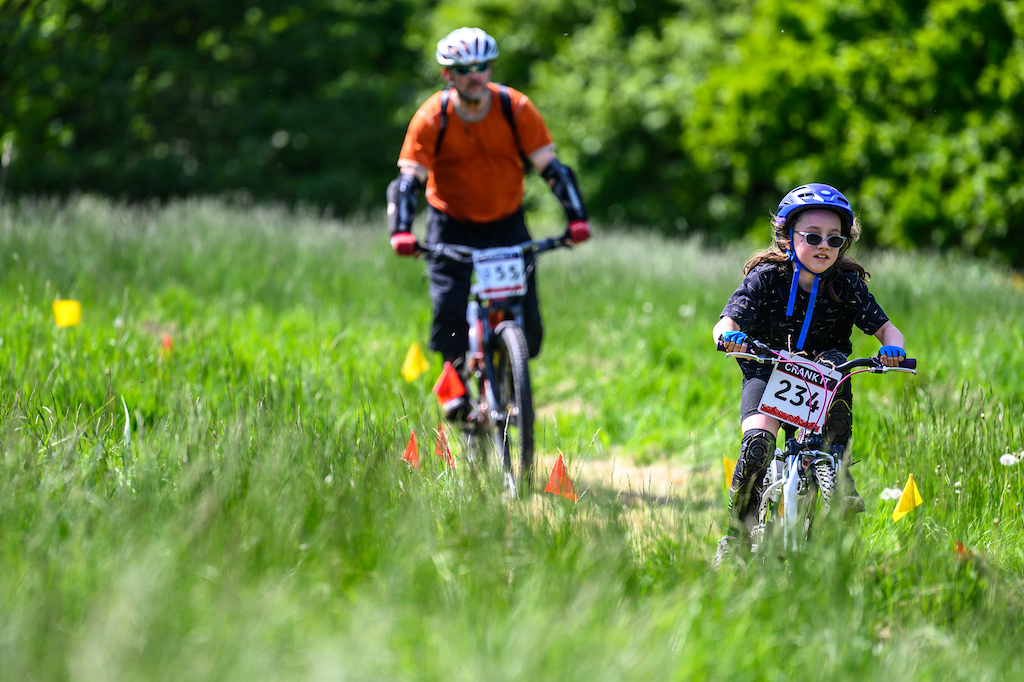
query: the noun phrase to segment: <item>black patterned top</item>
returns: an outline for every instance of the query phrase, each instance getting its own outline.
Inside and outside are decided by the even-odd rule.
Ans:
[[[794,311],[791,317],[786,316],[793,275],[793,266],[789,263],[762,263],[751,270],[731,296],[720,316],[732,318],[747,335],[776,349],[795,349],[809,301],[809,293],[798,287]],[[809,357],[813,357],[822,351],[834,349],[849,355],[852,351],[851,337],[854,324],[867,335],[875,334],[889,319],[869,291],[866,283],[854,272],[838,271],[835,276],[833,287],[840,301],[833,300],[823,280],[819,285],[811,322],[802,351]]]

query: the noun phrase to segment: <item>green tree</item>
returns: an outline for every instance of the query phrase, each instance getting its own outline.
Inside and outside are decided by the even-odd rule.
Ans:
[[[1023,107],[1021,76],[1024,71],[1024,23],[1017,4],[962,0],[847,3],[835,0],[796,4],[779,0],[758,1],[751,30],[739,39],[733,56],[715,68],[700,88],[685,147],[716,178],[715,190],[737,199],[730,207],[729,226],[752,226],[785,191],[805,181],[827,181],[849,192],[864,220],[868,243],[967,248],[981,254],[998,254],[1019,264],[1024,263],[1024,239],[1011,229],[1024,221],[1024,175],[1018,150],[1024,142],[1024,127],[1014,113]]]
[[[649,226],[669,234],[701,234],[722,241],[764,229],[766,216],[784,192],[803,181],[828,181],[849,193],[863,220],[868,244],[962,249],[1024,265],[1024,179],[1020,149],[1024,144],[1024,14],[1017,3],[976,0],[820,0],[812,4],[778,0],[275,0],[158,3],[151,0],[6,0],[0,8],[0,134],[17,147],[7,181],[12,192],[62,195],[81,190],[140,200],[196,193],[243,193],[261,201],[306,202],[345,213],[380,207],[409,119],[422,100],[441,85],[433,53],[437,39],[456,27],[477,24],[497,38],[501,51],[494,78],[526,92],[543,112],[563,158],[577,169],[591,213],[604,223]]]
[[[396,148],[394,114],[411,97],[413,86],[408,77],[417,56],[402,46],[404,19],[428,3],[417,0],[343,0],[224,2],[70,1],[6,3],[0,15],[0,71],[10,75],[0,83],[0,132],[15,142],[18,153],[10,175],[11,188],[22,192],[62,194],[86,190],[134,199],[239,191],[259,199],[317,203],[348,213],[382,199],[381,177],[393,164],[387,152]]]

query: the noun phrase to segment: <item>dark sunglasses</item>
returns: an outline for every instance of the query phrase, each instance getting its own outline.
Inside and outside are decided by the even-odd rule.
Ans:
[[[473,65],[464,66],[460,65],[451,67],[454,72],[460,75],[465,76],[473,72],[479,73],[483,73],[487,71],[491,68],[491,62],[483,62]]]
[[[810,232],[796,232],[796,234],[802,235],[806,243],[811,246],[816,246],[820,245],[823,239],[822,235]],[[824,239],[830,248],[840,249],[845,243],[848,237],[836,235],[832,235]]]

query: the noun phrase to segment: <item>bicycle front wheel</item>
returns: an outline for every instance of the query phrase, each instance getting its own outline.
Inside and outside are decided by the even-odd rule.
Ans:
[[[503,465],[513,494],[533,489],[534,432],[534,410],[528,363],[529,356],[525,334],[516,323],[504,322],[495,330],[496,344],[493,357],[495,414],[493,435],[496,451],[502,455]]]
[[[821,495],[822,513],[827,514],[830,510],[837,484],[835,471],[830,463],[826,461],[819,460],[815,462],[814,466],[815,478]]]
[[[758,511],[757,522],[751,530],[751,537],[752,551],[756,551],[770,541],[777,529],[781,526],[782,520],[781,514],[782,508],[782,498],[776,499],[766,494],[762,498]]]
[[[803,511],[805,532],[803,540],[806,541],[810,539],[814,523],[817,517],[824,517],[829,513],[836,487],[835,471],[828,461],[819,459],[813,463],[813,475],[808,471],[808,492],[803,501]]]

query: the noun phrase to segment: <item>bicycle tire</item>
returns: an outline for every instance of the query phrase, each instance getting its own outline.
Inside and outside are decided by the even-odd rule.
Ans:
[[[818,460],[813,465],[813,477],[809,480],[807,493],[803,501],[801,513],[804,521],[804,533],[802,541],[806,543],[810,539],[814,522],[817,516],[825,517],[829,513],[836,488],[836,474],[830,463]]]
[[[813,525],[820,503],[820,490],[816,478],[809,476],[807,480],[807,486],[805,494],[799,499],[797,512],[798,516],[795,530],[799,534],[798,538],[794,538],[799,546],[804,546],[810,539]]]
[[[764,490],[761,496],[755,524],[751,530],[752,550],[763,546],[775,536],[783,533],[784,521],[781,513],[784,509],[784,491],[777,486],[785,484],[789,471],[785,463],[779,471],[775,474],[775,464],[778,453],[770,461],[765,474]]]
[[[529,355],[524,331],[515,322],[504,322],[495,329],[495,346],[493,360],[495,409],[499,416],[495,421],[493,435],[496,452],[501,453],[504,470],[511,480],[514,495],[523,491],[530,492],[533,488],[534,437],[534,409],[528,363]]]
[[[463,426],[463,441],[466,448],[467,457],[471,464],[477,463],[485,466],[490,457],[494,442],[486,428],[481,427],[481,420],[475,420]],[[488,398],[485,374],[481,371],[477,370],[472,373],[470,380],[465,383],[470,396],[471,402],[474,406],[487,405]],[[471,364],[470,355],[466,355],[466,364]]]
[[[781,500],[777,502],[765,497],[759,506],[757,520],[750,533],[752,551],[756,551],[770,541],[775,535],[779,519],[778,511]]]
[[[815,477],[821,499],[822,515],[828,514],[831,506],[837,483],[836,478],[836,473],[832,466],[827,462],[823,461],[819,461],[814,464]]]

